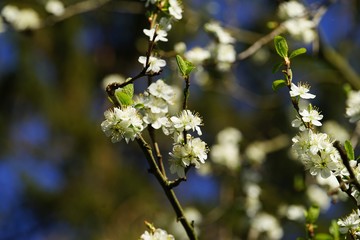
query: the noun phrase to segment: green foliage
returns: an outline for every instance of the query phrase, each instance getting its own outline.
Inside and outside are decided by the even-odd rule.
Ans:
[[[346,150],[347,156],[349,159],[350,160],[354,160],[355,158],[354,150],[351,143],[349,142],[351,141],[346,140],[344,144],[345,150]]]
[[[305,212],[306,223],[310,224],[314,224],[317,220],[319,216],[320,212],[320,210],[319,206],[313,205],[313,207],[312,205],[306,213]]]
[[[116,90],[115,91],[115,95],[117,100],[120,104],[122,106],[128,106],[132,104],[133,104],[133,99],[132,101],[134,91],[134,87],[133,84],[129,84],[124,87]]]
[[[306,53],[306,49],[304,48],[300,48],[295,50],[290,54],[289,58],[293,58],[299,55]]]
[[[287,81],[283,79],[279,79],[281,80],[275,80],[272,84],[272,88],[275,92],[276,91],[280,88],[288,86],[287,85]]]
[[[188,61],[183,59],[180,55],[176,55],[176,59],[178,67],[183,77],[187,77],[189,76],[191,72],[195,67],[192,63]]]
[[[274,38],[274,42],[275,48],[279,56],[282,56],[280,57],[284,58],[288,57],[288,47],[287,42],[285,38],[281,36],[277,36]]]
[[[332,220],[330,228],[330,230],[329,230],[332,235],[334,240],[340,240],[340,236],[339,227],[336,221],[334,220]]]

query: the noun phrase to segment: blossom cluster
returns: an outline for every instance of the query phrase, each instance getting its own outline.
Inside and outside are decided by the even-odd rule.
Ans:
[[[301,104],[299,104],[300,108],[298,112],[299,116],[292,122],[292,127],[299,127],[300,133],[292,139],[293,143],[293,148],[304,165],[307,170],[309,170],[310,174],[314,176],[319,175],[324,178],[329,178],[332,174],[339,175],[341,171],[344,167],[339,154],[333,145],[333,140],[325,133],[318,133],[313,130],[314,126],[320,126],[322,125],[321,121],[323,117],[310,103],[306,108],[301,108]],[[309,86],[306,84],[300,84],[296,85],[292,82],[290,90],[290,96],[298,103],[303,100],[316,98],[314,94],[309,93]]]
[[[360,91],[350,91],[346,102],[346,116],[350,118],[350,122],[354,123],[360,120]]]
[[[223,165],[227,167],[232,170],[235,170],[241,166],[241,161],[240,154],[239,143],[242,139],[242,134],[237,128],[228,127],[219,132],[217,136],[217,144],[213,145],[211,148],[210,156],[212,161],[218,164]]]
[[[146,0],[146,7],[154,6],[160,9],[165,9],[161,17],[158,17],[159,21],[152,24],[154,26],[150,29],[144,29],[143,31],[146,36],[149,37],[149,41],[154,43],[161,42],[168,42],[167,36],[172,27],[172,24],[174,21],[182,19],[182,14],[183,10],[182,10],[181,6],[177,0],[171,0],[167,1],[159,0]],[[153,53],[149,56],[141,56],[137,59],[143,66],[147,73],[151,74],[155,74],[160,72],[162,67],[166,66],[166,61],[157,57]],[[164,8],[164,4],[168,4],[166,8]]]
[[[358,239],[360,236],[360,210],[356,210],[346,217],[342,219],[339,219],[337,222],[340,228],[339,227],[339,231],[343,234],[345,234],[349,232],[354,238],[352,239]]]
[[[38,29],[42,24],[42,20],[38,12],[31,8],[18,8],[17,6],[9,4],[10,5],[5,5],[1,11],[1,15],[6,21],[8,23],[17,30],[29,30]],[[48,0],[44,6],[44,10],[49,14],[57,16],[63,15],[65,11],[64,5],[61,1],[57,0]],[[0,31],[2,24],[2,18],[0,18]]]
[[[146,127],[150,126],[155,129],[161,129],[165,135],[173,135],[174,143],[173,149],[170,155],[170,169],[171,173],[176,173],[180,177],[185,177],[185,169],[191,165],[199,168],[201,164],[204,164],[207,157],[208,149],[206,143],[198,137],[193,137],[189,132],[191,131],[196,133],[200,136],[202,133],[200,126],[202,125],[202,120],[200,117],[189,110],[182,110],[178,115],[170,116],[169,111],[170,107],[176,103],[176,90],[167,84],[161,79],[160,79],[150,85],[145,92],[137,97],[133,105],[129,106],[118,107],[105,111],[104,115],[106,119],[102,122],[101,126],[106,136],[110,137],[113,143],[121,141],[123,138],[127,143],[138,137]],[[184,140],[184,132],[186,136]]]
[[[309,93],[309,86],[305,84],[300,84],[296,85],[292,83],[290,90],[290,95],[294,103],[298,105],[298,117],[291,123],[295,127],[299,127],[300,133],[292,139],[293,143],[293,149],[311,175],[316,176],[319,183],[323,182],[327,179],[335,179],[335,177],[344,183],[344,187],[348,189],[352,198],[355,199],[358,206],[360,203],[360,192],[356,185],[350,183],[354,181],[360,181],[360,167],[356,160],[349,158],[349,169],[345,166],[339,152],[334,146],[334,142],[328,134],[315,131],[314,127],[322,126],[321,121],[323,117],[310,103],[305,109],[301,107],[300,101],[316,98],[314,94]],[[360,213],[358,209],[343,219],[339,219],[338,222],[340,233],[345,234],[349,233],[355,239],[360,238]],[[360,118],[360,92],[351,91],[348,96],[347,102],[346,115],[350,118],[350,122],[357,122]],[[319,201],[320,196],[324,195],[323,200],[328,209],[329,202],[327,194],[322,194],[317,193],[309,195],[309,198],[313,198],[313,196],[317,196],[314,202]],[[351,179],[349,171],[352,171],[356,179]],[[337,181],[334,187],[337,188],[341,187]]]
[[[216,66],[219,71],[225,71],[229,70],[231,66],[236,60],[236,52],[234,46],[235,39],[230,35],[230,33],[223,29],[221,25],[217,22],[213,21],[205,24],[204,26],[205,30],[215,38],[215,41],[204,48],[198,46],[191,49],[185,52],[184,54],[187,59],[196,65],[200,65],[205,63],[207,61],[213,60]]]
[[[306,8],[303,4],[294,0],[289,1],[281,3],[278,11],[278,15],[281,19],[285,20],[284,25],[286,29],[293,37],[302,41],[306,43],[312,43],[316,38],[315,25],[314,21],[309,18]]]

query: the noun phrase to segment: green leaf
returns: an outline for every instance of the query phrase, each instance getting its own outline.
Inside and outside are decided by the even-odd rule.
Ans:
[[[278,63],[273,67],[272,72],[273,73],[277,72],[280,68],[280,67],[284,65],[284,62],[280,62]]]
[[[272,88],[275,92],[276,91],[281,88],[284,87],[288,86],[287,85],[287,81],[283,79],[279,79],[281,80],[275,80],[272,84]]]
[[[315,235],[314,240],[333,240],[333,237],[331,235],[324,233],[319,233]]]
[[[286,58],[288,55],[288,46],[286,40],[286,39],[281,36],[275,36],[274,41],[275,48],[279,56]]]
[[[331,225],[329,230],[332,235],[334,240],[340,240],[340,236],[339,227],[336,221],[337,220],[332,220]]]
[[[293,58],[299,55],[306,53],[307,50],[304,48],[300,48],[295,50],[290,54],[289,58]]]
[[[319,216],[320,212],[320,210],[319,206],[314,205],[309,208],[309,210],[305,213],[306,221],[307,223],[314,224],[317,220]]]
[[[191,72],[195,67],[192,63],[188,61],[183,59],[180,55],[176,55],[176,59],[178,67],[182,75],[182,76],[187,77],[189,76]]]
[[[118,101],[119,102],[121,106],[128,106],[132,104],[133,104],[133,99],[132,101],[134,91],[134,87],[133,84],[129,84],[122,88],[120,88],[115,90],[115,96]]]
[[[344,145],[347,155],[347,156],[349,159],[350,160],[354,160],[355,158],[354,150],[350,142],[351,141],[346,140]]]

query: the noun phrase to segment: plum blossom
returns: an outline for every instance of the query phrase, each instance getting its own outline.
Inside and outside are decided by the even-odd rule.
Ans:
[[[351,214],[346,217],[342,219],[339,219],[337,222],[340,228],[339,231],[343,234],[345,234],[349,232],[350,231],[356,233],[354,234],[358,234],[360,231],[360,212],[358,209],[357,211],[353,211]]]
[[[308,85],[303,84],[299,83],[298,86],[293,83],[291,83],[291,87],[290,94],[291,97],[296,97],[298,96],[303,99],[312,99],[316,97],[316,95],[308,93],[309,91],[310,90]]]
[[[174,116],[170,118],[170,119],[173,124],[175,129],[179,132],[192,130],[195,131],[200,135],[202,134],[200,127],[202,125],[202,121],[200,117],[196,114],[194,114],[189,110],[183,110],[179,116],[178,117]]]
[[[159,41],[167,42],[169,40],[165,37],[167,37],[167,32],[163,30],[159,29],[156,29],[156,26],[155,28],[149,29],[144,29],[143,31],[146,36],[148,36],[150,41],[158,42]],[[156,34],[156,36],[154,35]],[[155,39],[154,37],[155,36]]]
[[[189,61],[196,65],[201,64],[206,60],[210,58],[211,57],[211,53],[207,50],[199,47],[195,47],[189,50],[190,51],[185,52],[185,58]]]
[[[166,65],[166,61],[162,59],[157,58],[152,56],[149,57],[148,67],[146,71],[148,73],[157,73],[161,71],[161,67],[167,66]],[[142,65],[143,63],[144,68],[147,67],[146,64],[146,59],[148,59],[144,56],[140,56],[138,60]]]
[[[178,20],[182,19],[182,13],[183,11],[178,1],[179,0],[169,0],[169,12],[171,16]]]
[[[293,37],[298,39],[306,43],[309,43],[315,40],[317,36],[315,30],[316,24],[311,20],[307,14],[307,11],[304,5],[296,1],[291,1],[287,2],[283,2],[279,7],[278,16],[285,20],[283,24],[286,29]]]
[[[323,124],[319,121],[323,119],[323,115],[319,114],[319,112],[317,110],[313,109],[312,110],[310,106],[309,108],[311,109],[304,109],[299,112],[300,116],[301,114],[302,119],[304,122],[312,124],[316,126],[320,126]]]
[[[28,8],[20,9],[18,7],[11,5],[7,5],[2,9],[1,14],[16,30],[21,30],[36,29],[40,27],[41,23],[40,17],[39,16],[37,12],[32,9]]]
[[[152,95],[158,98],[160,98],[164,100],[169,104],[174,104],[175,99],[176,95],[174,89],[163,81],[164,80],[160,79],[155,82],[151,84],[148,88],[148,92]]]
[[[206,24],[204,26],[207,31],[214,34],[220,43],[225,44],[230,44],[235,42],[235,39],[226,31],[222,28],[218,22],[210,22]]]
[[[112,109],[105,111],[104,115],[106,120],[101,123],[101,127],[106,136],[111,138],[111,142],[115,143],[120,141],[124,138],[127,143],[131,140],[134,140],[136,137],[144,128],[143,122],[137,111],[134,107],[129,106],[129,107],[123,109],[117,108]]]
[[[346,116],[350,118],[349,122],[350,121],[351,123],[358,122],[356,121],[360,120],[360,91],[350,91],[346,102]]]
[[[62,2],[58,0],[50,0],[46,3],[45,7],[46,11],[56,16],[60,16],[61,15],[65,12],[65,8]]]
[[[187,139],[186,143],[180,141],[174,144],[172,152],[170,154],[170,170],[172,174],[176,173],[180,177],[185,177],[185,168],[193,164],[196,168],[199,168],[201,164],[204,164],[207,157],[208,149],[205,142],[204,142],[199,138],[194,138],[189,134],[186,135]]]

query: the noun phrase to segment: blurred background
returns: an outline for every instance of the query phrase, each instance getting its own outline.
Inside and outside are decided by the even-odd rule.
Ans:
[[[34,239],[138,239],[145,230],[144,221],[154,222],[155,226],[172,231],[175,215],[154,177],[148,173],[147,163],[135,142],[112,144],[100,129],[104,111],[111,107],[103,87],[103,79],[110,74],[119,74],[125,77],[135,76],[143,68],[136,60],[147,51],[147,39],[142,30],[149,27],[143,1],[130,1],[112,0],[83,12],[33,31],[16,31],[9,25],[0,36],[0,167],[0,240]],[[208,67],[205,83],[203,74],[195,71],[192,78],[189,108],[199,112],[203,119],[203,139],[211,146],[217,143],[217,133],[230,126],[239,130],[242,135],[240,146],[242,166],[233,170],[208,160],[209,172],[189,171],[188,180],[175,189],[184,207],[195,207],[202,220],[198,220],[201,239],[246,239],[249,235],[249,217],[246,213],[244,182],[252,180],[261,188],[260,201],[262,210],[277,216],[280,205],[303,204],[310,207],[305,184],[313,181],[304,171],[302,165],[291,158],[291,139],[297,132],[290,124],[295,115],[285,89],[273,92],[271,85],[273,80],[281,78],[281,73],[272,74],[272,68],[279,60],[270,41],[255,54],[235,62],[227,72]],[[311,84],[311,92],[317,95],[313,105],[318,106],[324,116],[324,122],[331,121],[330,129],[339,128],[351,135],[356,127],[344,117],[346,96],[344,84],[359,91],[360,23],[360,0],[303,1],[310,9],[325,6],[326,10],[317,29],[319,40],[316,44],[302,42],[286,34],[290,48],[306,47],[309,52],[293,61],[294,80]],[[175,23],[166,43],[160,43],[159,48],[169,53],[177,42],[184,42],[188,49],[197,46],[205,47],[214,40],[204,31],[204,24],[215,18],[236,38],[235,49],[239,54],[261,37],[271,32],[280,20],[277,14],[278,5],[284,1],[262,0],[185,0],[183,19]],[[351,210],[347,201],[339,201],[322,210],[319,230],[327,231],[331,219],[344,216]],[[305,234],[303,223],[278,217],[284,232],[282,239],[294,239]],[[172,54],[164,54],[167,64],[161,77],[170,84],[183,85]],[[37,0],[19,1],[1,0],[0,9],[10,3],[19,7],[30,7],[37,11],[43,20],[49,17],[44,8],[45,1]],[[261,163],[251,162],[251,151],[260,152]],[[141,92],[147,84],[138,79],[134,91]],[[162,152],[166,159],[171,147],[163,140]],[[76,0],[63,0],[65,6],[76,4]]]

